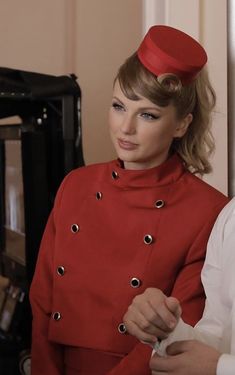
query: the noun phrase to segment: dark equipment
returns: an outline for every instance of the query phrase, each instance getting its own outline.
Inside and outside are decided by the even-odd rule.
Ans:
[[[0,373],[4,375],[19,374],[18,358],[30,349],[31,327],[31,314],[28,299],[28,293],[35,267],[40,242],[47,219],[52,207],[57,189],[65,175],[73,169],[84,165],[81,128],[81,91],[76,79],[75,75],[63,76],[55,76],[6,68],[0,68],[0,238],[0,275],[9,280],[9,284],[3,292],[4,296],[0,301]]]

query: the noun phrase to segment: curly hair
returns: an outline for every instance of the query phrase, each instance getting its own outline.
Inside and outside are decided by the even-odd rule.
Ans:
[[[211,172],[212,168],[210,163],[209,158],[214,149],[214,139],[211,130],[211,117],[216,101],[216,95],[210,83],[207,71],[205,66],[192,82],[186,85],[182,85],[178,77],[172,74],[164,74],[157,77],[153,74],[142,65],[138,58],[137,53],[132,54],[119,69],[114,81],[118,80],[121,88],[126,97],[132,100],[139,100],[139,96],[143,96],[156,105],[164,107],[172,104],[176,110],[176,115],[178,119],[182,119],[190,113],[194,116],[185,135],[181,138],[174,139],[171,146],[171,152],[177,152],[183,160],[187,169],[194,173],[202,175]]]

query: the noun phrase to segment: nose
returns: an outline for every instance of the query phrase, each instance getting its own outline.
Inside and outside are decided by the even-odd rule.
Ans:
[[[132,117],[128,116],[124,116],[121,126],[121,130],[123,134],[134,134],[136,131],[136,123],[134,119]]]

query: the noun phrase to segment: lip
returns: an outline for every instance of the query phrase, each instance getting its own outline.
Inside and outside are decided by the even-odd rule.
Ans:
[[[128,150],[133,150],[137,148],[139,146],[136,144],[123,139],[118,139],[118,144],[121,149]]]

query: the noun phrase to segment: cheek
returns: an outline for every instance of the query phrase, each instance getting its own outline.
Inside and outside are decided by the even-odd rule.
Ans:
[[[110,132],[115,132],[118,128],[118,119],[116,115],[111,111],[110,110],[108,118],[109,128]]]
[[[113,125],[113,117],[111,113],[109,113],[108,118],[108,122],[109,130],[112,131]]]
[[[166,127],[158,127],[158,128],[151,132],[145,133],[145,135],[143,135],[142,139],[145,139],[146,144],[148,143],[152,148],[155,144],[155,147],[159,148],[163,148],[167,147],[172,143],[173,137],[172,130]]]

